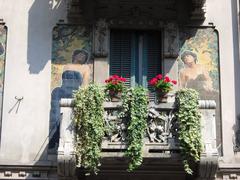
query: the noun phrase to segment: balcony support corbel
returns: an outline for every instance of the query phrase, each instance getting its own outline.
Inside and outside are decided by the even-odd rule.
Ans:
[[[61,99],[60,103],[61,111],[60,133],[59,145],[57,155],[57,162],[58,176],[60,180],[72,180],[76,179],[75,172],[76,165],[76,161],[74,147],[74,131],[72,119],[72,107],[73,101],[70,99]]]
[[[200,158],[199,171],[199,180],[208,180],[215,179],[216,174],[218,167],[218,153],[216,143],[216,134],[215,113],[216,105],[215,101],[209,100],[200,100],[199,102],[199,106],[202,116],[203,117],[201,121],[202,125],[202,131],[203,151],[201,154]]]

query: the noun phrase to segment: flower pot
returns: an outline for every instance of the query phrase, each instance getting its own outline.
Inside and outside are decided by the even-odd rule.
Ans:
[[[120,92],[109,92],[109,94],[111,102],[119,102],[121,99],[122,93]]]
[[[162,103],[167,103],[168,97],[168,92],[163,92],[159,90],[160,91],[156,91],[156,96],[154,97],[156,97],[155,101],[157,104]]]

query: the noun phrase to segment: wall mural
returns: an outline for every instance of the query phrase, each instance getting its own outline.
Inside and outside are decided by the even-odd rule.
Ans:
[[[73,91],[78,89],[80,86],[84,86],[91,82],[93,78],[93,72],[92,47],[91,43],[92,33],[90,28],[85,26],[63,25],[59,25],[53,29],[53,35],[52,58],[52,70],[51,75],[52,79],[51,84],[51,101],[50,124],[50,132],[49,136],[50,140],[49,144],[49,148],[54,150],[57,148],[59,136],[59,123],[60,115],[59,100],[62,98],[71,98]]]
[[[6,27],[4,25],[0,25],[0,117],[1,119],[2,111],[2,107],[3,91],[4,80],[5,64],[5,57],[6,51],[5,53],[6,47],[7,30]]]
[[[178,57],[179,71],[179,84],[180,88],[192,88],[197,90],[200,94],[200,98],[204,100],[215,100],[217,105],[216,114],[217,135],[218,143],[220,143],[221,134],[220,133],[220,101],[219,68],[218,41],[218,35],[216,31],[212,28],[184,28],[180,30],[180,41],[181,45],[180,52]]]

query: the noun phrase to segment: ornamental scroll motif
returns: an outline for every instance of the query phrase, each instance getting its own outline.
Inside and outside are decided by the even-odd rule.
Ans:
[[[148,125],[145,136],[145,141],[149,143],[168,143],[169,139],[170,139],[174,140],[177,136],[177,132],[178,126],[176,122],[176,118],[174,114],[173,110],[170,110],[164,111],[154,108],[149,108],[148,115],[147,123]],[[119,111],[119,109],[115,108],[113,109],[107,109],[105,112],[105,128],[106,126],[105,137],[111,142],[126,142],[127,132],[127,124],[129,120],[130,119],[123,119],[118,117]]]
[[[105,19],[101,19],[96,23],[94,31],[94,55],[98,57],[106,57],[108,54],[108,49],[107,51],[108,45],[107,47],[108,43],[108,25]]]
[[[147,136],[150,142],[163,143],[168,143],[168,140],[177,137],[177,132],[178,126],[176,122],[176,118],[172,110],[168,112],[164,111],[160,111],[154,108],[150,108],[149,110],[149,114],[147,132]]]

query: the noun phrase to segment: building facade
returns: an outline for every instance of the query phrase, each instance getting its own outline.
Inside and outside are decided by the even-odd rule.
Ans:
[[[1,91],[0,152],[0,179],[67,179],[67,172],[64,176],[58,163],[61,163],[59,146],[62,132],[59,128],[62,121],[60,114],[67,111],[61,110],[59,102],[64,98],[72,98],[72,92],[80,86],[85,86],[92,81],[103,84],[109,75],[116,74],[126,77],[128,86],[142,85],[148,89],[148,81],[158,73],[167,74],[172,78],[178,80],[178,85],[173,91],[186,87],[194,88],[199,91],[201,100],[214,100],[216,104],[214,127],[206,132],[212,132],[215,139],[217,154],[217,160],[209,161],[212,165],[204,165],[206,174],[210,174],[209,179],[240,179],[240,88],[239,35],[239,0],[151,0],[90,0],[30,0],[26,1],[0,0],[0,87]],[[146,162],[143,169],[135,174],[129,174],[123,171],[119,161],[107,164],[103,173],[96,177],[82,177],[81,173],[77,173],[78,178],[97,179],[123,178],[128,179],[145,179],[150,177],[154,179],[189,179],[198,177],[188,177],[179,164],[170,161],[165,164],[156,158],[149,168]],[[187,57],[191,56],[195,60],[189,63]],[[207,179],[203,174],[201,179]],[[107,173],[111,165],[111,172]],[[207,168],[214,168],[208,172]],[[195,66],[191,69],[190,64]]]

